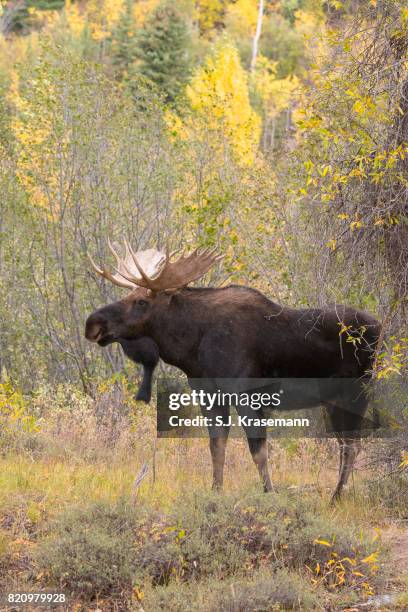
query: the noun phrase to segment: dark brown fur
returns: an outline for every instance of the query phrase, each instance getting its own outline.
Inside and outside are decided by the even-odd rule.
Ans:
[[[276,304],[254,289],[234,285],[223,288],[184,288],[172,294],[160,293],[153,297],[143,288],[137,289],[122,300],[99,309],[87,319],[85,336],[103,346],[115,341],[131,342],[148,337],[157,348],[161,359],[179,368],[190,378],[350,378],[367,379],[373,360],[380,331],[379,322],[366,313],[346,306],[332,306],[320,309],[291,309]],[[338,496],[349,475],[355,455],[357,434],[352,441],[340,435],[341,457],[340,479],[334,493]],[[250,449],[266,490],[271,488],[267,467],[265,436],[249,439]],[[214,467],[214,486],[221,486],[227,430],[222,438],[209,437]],[[350,428],[358,433],[365,406]],[[356,342],[346,342],[347,338],[357,338]],[[340,333],[345,326],[348,332]]]

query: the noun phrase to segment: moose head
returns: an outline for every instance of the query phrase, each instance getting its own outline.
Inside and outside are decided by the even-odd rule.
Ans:
[[[222,256],[217,254],[215,250],[206,249],[201,251],[197,249],[190,255],[181,257],[172,263],[168,248],[166,253],[152,249],[135,252],[127,240],[124,241],[125,253],[123,259],[109,241],[108,245],[117,262],[116,272],[112,273],[104,266],[100,267],[89,257],[92,266],[96,273],[118,286],[133,290],[125,298],[99,309],[88,317],[86,324],[85,335],[88,340],[103,346],[122,339],[131,339],[142,337],[148,333],[149,324],[157,309],[161,310],[172,294],[205,274]]]

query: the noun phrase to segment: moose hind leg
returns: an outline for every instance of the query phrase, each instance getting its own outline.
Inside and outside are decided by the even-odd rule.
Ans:
[[[364,386],[361,381],[348,381],[347,386],[343,388],[343,396],[336,402],[327,402],[328,412],[332,427],[340,446],[340,467],[338,481],[331,499],[331,504],[340,498],[342,491],[348,480],[356,459],[361,447],[361,436],[362,422],[368,403]]]
[[[248,437],[248,444],[252,457],[260,475],[262,484],[265,492],[273,491],[273,488],[269,473],[268,464],[268,454],[267,441],[266,437],[262,438],[252,438]]]
[[[353,468],[356,459],[361,447],[361,442],[357,439],[344,438],[339,440],[341,458],[339,476],[337,484],[331,500],[332,503],[340,498],[342,491],[348,480]]]

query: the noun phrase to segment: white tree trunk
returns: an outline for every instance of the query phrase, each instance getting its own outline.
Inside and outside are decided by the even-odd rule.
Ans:
[[[259,0],[257,22],[256,29],[253,41],[252,51],[252,55],[250,69],[252,73],[255,66],[258,53],[259,40],[261,36],[262,30],[262,24],[264,9],[264,0]]]

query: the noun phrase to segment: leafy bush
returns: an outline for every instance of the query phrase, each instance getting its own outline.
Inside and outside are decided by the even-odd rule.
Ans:
[[[0,451],[19,450],[26,447],[31,447],[35,442],[33,436],[39,429],[38,421],[33,413],[30,410],[25,398],[19,390],[14,388],[10,381],[6,378],[4,382],[0,384]]]
[[[245,603],[258,594],[260,610],[267,599],[294,607],[298,601],[298,591],[277,578],[270,582],[270,574],[257,585],[250,580],[260,571],[273,572],[279,577],[284,572],[297,572],[308,577],[308,584],[322,590],[336,591],[346,585],[368,594],[372,591],[369,582],[376,569],[378,551],[345,528],[318,515],[313,507],[297,500],[296,504],[284,495],[225,496],[205,494],[187,500],[170,515],[160,515],[149,507],[132,509],[124,503],[96,505],[68,510],[56,519],[49,532],[40,544],[37,554],[37,563],[53,585],[57,585],[82,598],[94,599],[98,596],[135,596],[147,588],[158,587],[157,595],[151,595],[159,607],[161,587],[170,588],[163,596],[171,609],[183,609],[173,589],[174,584],[205,582],[211,579],[222,581],[238,580],[243,584],[226,596],[224,586],[218,593],[214,609],[239,610],[248,609]],[[168,602],[173,598],[174,605]]]
[[[39,566],[47,573],[50,583],[68,590],[71,594],[78,595],[86,599],[93,599],[97,596],[108,595],[113,598],[131,589],[136,569],[137,559],[134,538],[137,522],[133,512],[123,504],[112,506],[100,503],[89,507],[72,508],[61,515],[50,527],[50,531],[39,546],[36,559]]]
[[[408,477],[406,473],[401,472],[392,474],[386,475],[379,479],[368,480],[365,484],[368,497],[368,503],[376,507],[381,506],[386,509],[387,513],[392,516],[399,518],[408,518]]]
[[[102,502],[88,506],[76,506],[66,510],[50,524],[39,545],[36,557],[37,564],[47,577],[50,584],[66,588],[72,594],[91,601],[98,596],[108,596],[114,598],[130,592],[134,586],[146,582],[154,584],[167,584],[171,576],[180,572],[182,560],[180,549],[181,536],[178,530],[170,524],[169,520],[165,521],[150,508],[147,514],[140,507],[136,510],[122,501],[112,504]]]
[[[82,461],[87,464],[102,461],[119,463],[125,455],[127,461],[137,444],[139,449],[151,445],[151,439],[145,434],[155,428],[156,423],[147,407],[140,408],[134,398],[134,388],[124,376],[114,376],[96,387],[93,398],[74,385],[62,384],[53,387],[46,385],[41,386],[30,397],[29,404],[32,411],[41,423],[41,431],[31,433],[30,446],[27,441],[24,448],[36,457],[53,457],[63,461]]]
[[[211,612],[257,612],[261,610],[269,611],[276,610],[316,610],[320,608],[318,595],[312,592],[310,586],[301,577],[282,569],[274,574],[258,573],[254,579],[234,581],[217,589],[211,599]]]
[[[255,569],[262,565],[277,568],[287,568],[298,569],[311,568],[314,575],[319,575],[328,562],[330,568],[333,564],[332,559],[341,560],[348,559],[347,566],[338,586],[344,583],[355,585],[358,581],[355,572],[361,574],[358,579],[371,575],[371,565],[361,562],[374,552],[374,546],[334,521],[320,516],[311,504],[298,499],[292,500],[284,494],[266,495],[259,494],[243,498],[228,496],[196,498],[196,504],[186,504],[186,509],[180,512],[179,523],[183,525],[186,535],[183,545],[184,565],[184,575],[195,577],[213,575],[224,578],[244,569]],[[330,581],[327,576],[323,582],[329,586]]]
[[[8,563],[10,555],[10,544],[8,535],[3,531],[0,531],[0,569],[4,570],[4,566]]]
[[[274,573],[263,570],[257,572],[250,579],[241,575],[220,583],[207,582],[184,585],[172,585],[166,588],[160,587],[147,591],[143,600],[143,607],[148,612],[163,610],[175,612],[262,612],[284,610],[323,610],[322,599],[322,593],[313,591],[305,579],[291,572],[280,570]]]

